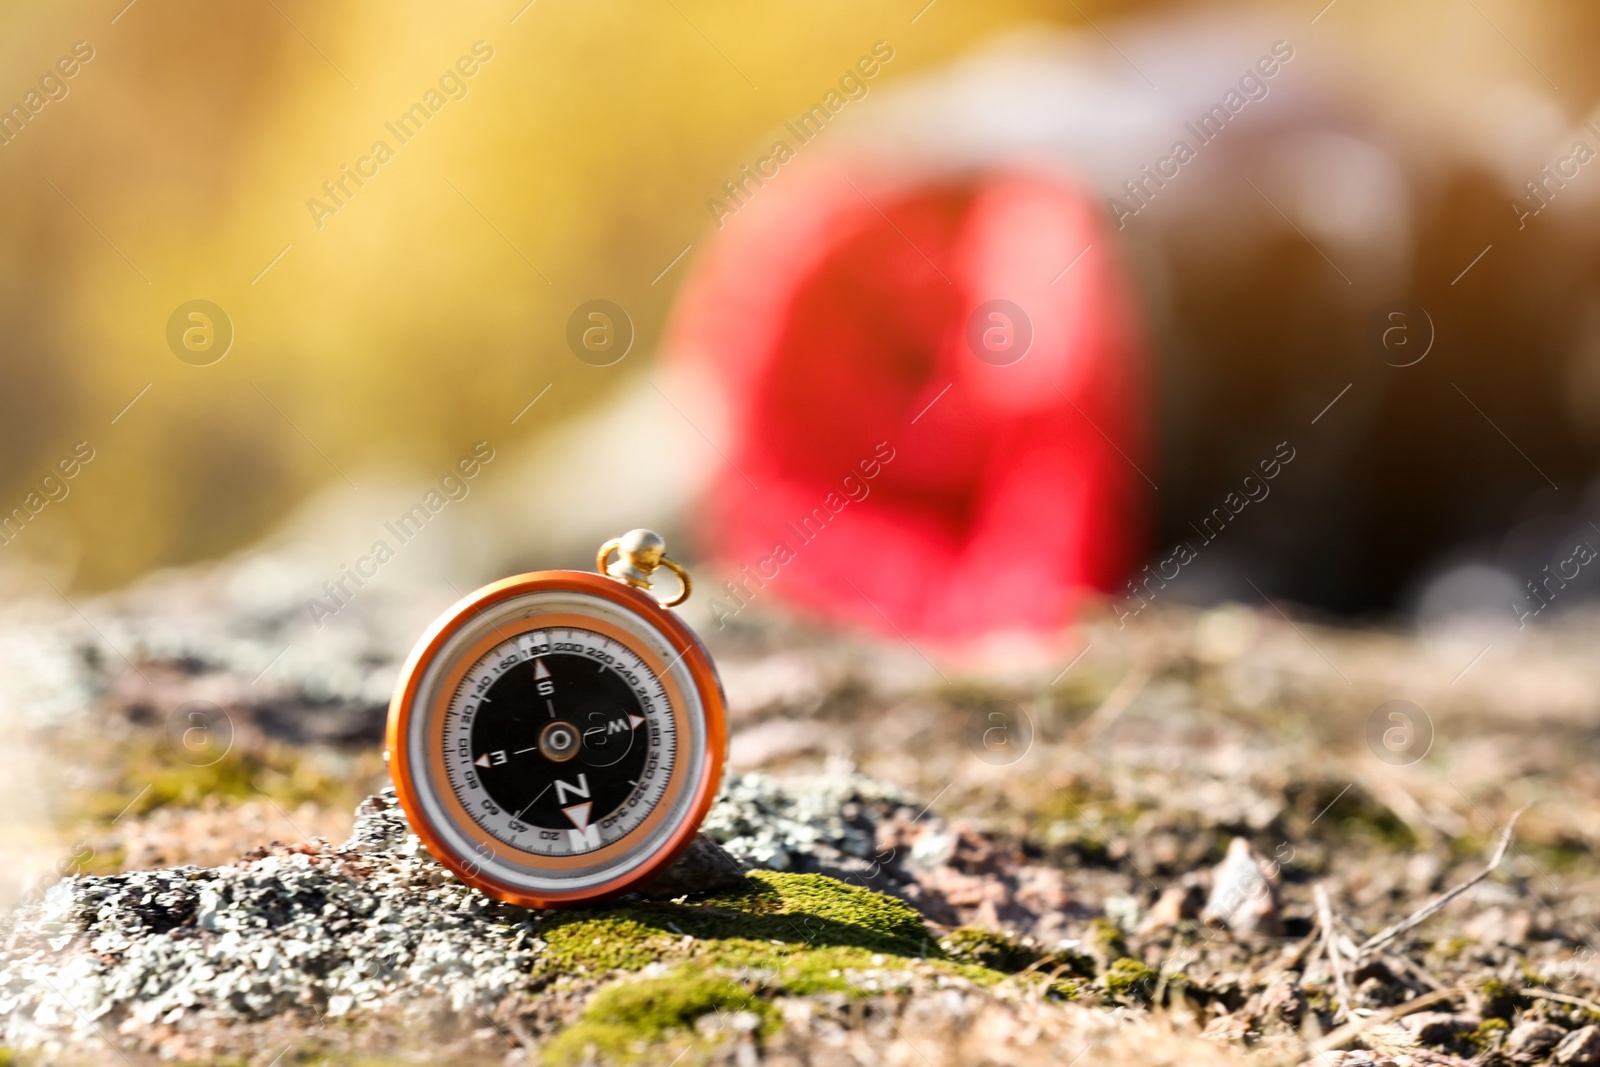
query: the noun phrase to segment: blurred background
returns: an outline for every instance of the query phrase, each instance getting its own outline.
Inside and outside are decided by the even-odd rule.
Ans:
[[[1600,305],[1596,301],[1595,70],[1585,59],[1600,16],[1578,4],[1440,0],[1397,7],[1364,0],[1243,6],[1203,3],[867,3],[729,10],[694,4],[476,4],[434,8],[113,3],[8,8],[3,17],[4,102],[0,482],[8,587],[99,593],[163,568],[223,558],[301,522],[329,580],[482,441],[497,457],[444,518],[457,526],[444,571],[463,589],[513,567],[584,564],[591,540],[634,525],[660,526],[716,572],[726,610],[755,597],[745,573],[773,558],[774,528],[807,514],[882,441],[895,454],[866,500],[767,597],[849,622],[957,639],[979,631],[1060,626],[1086,591],[1123,616],[1156,595],[1195,602],[1267,595],[1342,614],[1517,612],[1576,602],[1600,570],[1572,562],[1584,537],[1600,546],[1590,489],[1600,440]],[[998,363],[965,344],[979,303],[1008,299],[1038,333],[1031,353]],[[1295,456],[1264,489],[1261,463]],[[907,583],[945,588],[896,600]]]
[[[1593,655],[1600,563],[1600,8],[1555,0],[1279,0],[1275,3],[901,0],[757,4],[540,0],[434,5],[111,1],[0,6],[0,869],[0,905],[39,898],[61,875],[230,862],[267,841],[343,840],[357,803],[386,784],[382,730],[399,663],[427,624],[477,585],[523,570],[593,566],[595,546],[636,526],[659,530],[696,579],[683,615],[708,641],[728,691],[732,771],[863,773],[1029,843],[1072,871],[1137,856],[1136,894],[1221,860],[1229,837],[1353,849],[1356,885],[1375,854],[1397,871],[1427,849],[1476,864],[1511,810],[1539,804],[1519,829],[1539,865],[1593,871],[1600,664]],[[999,760],[989,742],[994,714],[1014,728]]]

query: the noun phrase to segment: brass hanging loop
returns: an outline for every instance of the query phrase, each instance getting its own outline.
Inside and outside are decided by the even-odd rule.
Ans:
[[[635,529],[600,546],[596,559],[596,568],[599,572],[633,587],[645,590],[652,590],[651,575],[660,567],[664,566],[675,574],[680,581],[681,589],[677,596],[669,600],[658,600],[662,607],[671,608],[686,601],[692,593],[692,580],[684,567],[665,555],[665,542],[661,535],[647,529]],[[608,564],[607,559],[615,551],[619,559]]]

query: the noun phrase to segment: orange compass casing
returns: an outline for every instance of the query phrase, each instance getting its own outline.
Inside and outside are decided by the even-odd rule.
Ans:
[[[416,644],[402,669],[389,707],[385,755],[400,804],[423,846],[462,881],[497,899],[526,907],[545,908],[593,903],[636,889],[668,866],[689,847],[720,786],[727,745],[725,699],[710,655],[690,628],[649,594],[604,574],[575,571],[539,571],[502,579],[468,594],[433,622]],[[524,810],[508,820],[492,800],[480,799],[491,772],[487,754],[467,766],[473,713],[489,704],[493,690],[468,692],[468,676],[549,657],[554,647],[573,662],[599,664],[598,675],[614,669],[621,691],[638,690],[641,715],[620,708],[641,740],[651,776],[666,767],[647,809],[638,782],[624,807],[640,821],[603,843],[587,802],[569,809],[576,831],[523,825]],[[478,805],[503,817],[492,827],[468,808],[462,777],[479,789]],[[532,782],[559,766],[542,757],[569,759],[545,749],[528,757]],[[574,854],[541,853],[539,839],[558,851],[587,832],[594,848]],[[575,781],[557,781],[557,799],[587,799],[591,782],[580,776],[583,792],[563,798]],[[503,780],[519,772],[516,764],[491,770]],[[618,744],[596,726],[597,744]],[[576,724],[567,738],[587,736]],[[447,730],[458,739],[448,753]],[[504,751],[496,751],[496,764],[508,760]],[[611,812],[609,824],[620,825],[621,816]],[[549,701],[552,726],[559,710]]]

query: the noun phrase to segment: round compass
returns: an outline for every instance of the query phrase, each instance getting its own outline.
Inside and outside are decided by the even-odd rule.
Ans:
[[[586,902],[628,891],[662,870],[688,846],[719,786],[726,744],[723,697],[711,658],[691,630],[668,609],[690,593],[689,576],[664,554],[660,537],[648,531],[635,531],[601,548],[600,572],[542,571],[509,578],[474,591],[439,618],[420,639],[403,669],[389,711],[386,753],[400,802],[423,845],[463,880],[498,899],[534,908]],[[684,587],[678,598],[664,605],[649,592],[651,571],[663,565],[677,573]],[[613,548],[621,558],[605,565]]]

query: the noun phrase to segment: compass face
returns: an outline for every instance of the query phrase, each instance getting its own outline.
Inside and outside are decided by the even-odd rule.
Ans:
[[[643,659],[619,640],[586,628],[559,627],[534,629],[494,646],[478,659],[455,690],[444,725],[447,778],[459,802],[486,833],[513,847],[544,855],[567,856],[594,851],[636,830],[660,803],[675,764],[676,728],[665,688]]]
[[[439,619],[413,650],[391,704],[388,730],[389,769],[410,824],[429,851],[465,881],[504,901],[538,907],[586,902],[625,891],[665,867],[693,838],[719,784],[726,742],[722,695],[709,656],[690,630],[646,595],[597,574],[557,571],[518,576],[477,591]]]

